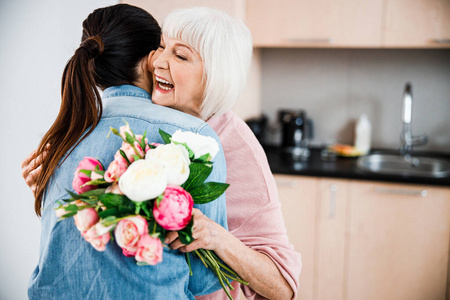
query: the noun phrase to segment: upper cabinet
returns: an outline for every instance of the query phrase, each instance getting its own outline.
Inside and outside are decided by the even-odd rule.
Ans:
[[[381,40],[382,0],[371,1],[349,0],[344,1],[328,0],[285,0],[281,1],[265,0],[247,0],[247,23],[252,33],[255,47],[375,47],[380,47]]]
[[[385,0],[385,19],[383,31],[383,45],[386,47],[394,47],[417,48],[430,47],[434,48],[441,47],[450,47],[450,1],[446,0],[418,0],[414,1],[408,0]]]
[[[351,0],[285,0],[281,1],[265,0],[247,0],[247,23],[252,33],[255,47],[314,47],[325,48],[332,47],[355,48],[433,48],[450,47],[450,0],[373,0],[369,1]]]

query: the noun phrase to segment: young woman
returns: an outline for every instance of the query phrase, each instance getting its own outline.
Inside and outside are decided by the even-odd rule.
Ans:
[[[205,8],[194,8],[174,11],[165,18],[163,25],[163,33],[160,46],[156,52],[149,56],[149,67],[154,75],[152,101],[157,104],[174,108],[206,120],[218,134],[224,148],[228,171],[227,182],[231,184],[227,192],[227,215],[230,233],[223,229],[219,224],[197,211],[194,215],[194,242],[186,246],[180,243],[175,234],[167,237],[167,241],[173,249],[184,251],[192,251],[198,248],[212,249],[250,285],[241,287],[248,298],[290,299],[296,297],[301,266],[300,254],[295,252],[287,237],[282,216],[275,182],[270,170],[264,151],[246,124],[230,111],[245,83],[251,59],[252,45],[249,31],[243,24],[216,10]],[[227,299],[223,290],[200,298],[205,299]],[[234,299],[239,298],[239,284],[233,282],[235,289],[232,293]],[[34,184],[31,176],[25,176],[30,186]],[[24,168],[26,173],[35,168]]]
[[[68,199],[74,172],[79,162],[86,156],[95,157],[108,165],[121,143],[121,139],[105,139],[111,127],[119,128],[125,119],[137,134],[147,132],[148,141],[162,142],[158,132],[159,128],[171,134],[178,129],[195,132],[218,139],[213,130],[204,122],[187,114],[168,108],[152,104],[150,99],[151,79],[148,69],[148,54],[159,46],[160,38],[160,27],[151,15],[139,8],[122,4],[95,10],[83,23],[83,32],[81,45],[67,64],[62,79],[62,100],[60,112],[53,125],[43,138],[37,152],[40,157],[40,172],[36,173],[35,206],[36,213],[41,216],[41,241],[39,262],[30,279],[28,293],[29,299],[194,299],[194,295],[200,295],[219,290],[221,286],[212,271],[204,267],[198,258],[193,258],[192,265],[194,275],[189,277],[189,269],[182,252],[164,249],[164,260],[156,266],[148,267],[137,266],[134,260],[124,256],[119,247],[106,247],[105,252],[99,252],[83,240],[71,219],[58,222],[54,209],[62,199]],[[226,228],[226,210],[225,197],[223,196],[213,202],[199,206],[204,213]],[[225,182],[226,172],[224,157],[221,150],[216,158],[210,180]],[[101,99],[97,87],[104,91]]]

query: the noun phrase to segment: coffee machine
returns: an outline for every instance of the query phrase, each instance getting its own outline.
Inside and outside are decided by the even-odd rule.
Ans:
[[[305,110],[286,110],[284,109],[279,111],[278,116],[281,127],[282,134],[281,145],[284,151],[288,153],[292,154],[293,159],[298,160],[307,160],[310,155],[310,151],[308,147],[308,141],[310,137],[310,128],[311,122],[307,118]]]

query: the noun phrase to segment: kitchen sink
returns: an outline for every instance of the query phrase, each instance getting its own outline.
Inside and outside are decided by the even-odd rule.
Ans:
[[[365,156],[359,157],[357,161],[357,167],[364,171],[381,174],[407,176],[427,177],[436,178],[441,178],[450,176],[450,161],[445,159],[420,156],[415,156],[405,160],[404,156],[388,154],[373,154]]]

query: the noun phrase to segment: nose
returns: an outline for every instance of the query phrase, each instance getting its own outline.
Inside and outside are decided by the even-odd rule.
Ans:
[[[162,51],[156,51],[156,52],[154,56],[153,65],[155,69],[168,69],[168,64],[167,55],[165,49]]]

